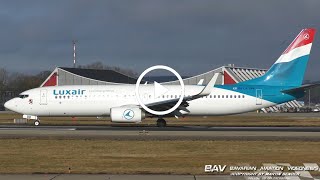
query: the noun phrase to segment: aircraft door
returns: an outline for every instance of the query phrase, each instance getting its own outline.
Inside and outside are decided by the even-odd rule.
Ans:
[[[256,89],[256,105],[262,105],[262,97],[263,99],[262,89]]]
[[[47,90],[41,90],[40,93],[40,105],[47,105]]]

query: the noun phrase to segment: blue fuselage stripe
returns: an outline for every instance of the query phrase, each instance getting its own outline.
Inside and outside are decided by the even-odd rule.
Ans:
[[[294,86],[296,87],[301,86],[304,76],[305,71],[309,57],[309,55],[305,55],[298,58],[289,62],[275,63],[266,73],[266,74],[260,77],[250,80],[242,82],[238,83],[240,84],[247,85],[258,85],[279,86]]]
[[[219,88],[221,89],[228,90],[240,93],[254,97],[258,96],[257,95],[257,90],[262,90],[262,99],[271,102],[278,104],[294,100],[298,98],[300,98],[304,96],[304,92],[298,92],[294,94],[289,94],[283,93],[280,91],[287,89],[294,88],[290,86],[275,86],[255,85],[243,85],[235,84],[233,85],[216,85],[215,88]]]

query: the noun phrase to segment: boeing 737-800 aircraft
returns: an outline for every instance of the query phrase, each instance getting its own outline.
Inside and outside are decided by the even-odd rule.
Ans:
[[[85,116],[110,116],[113,122],[140,122],[146,117],[158,117],[157,126],[166,126],[166,121],[162,118],[168,116],[206,115],[204,116],[217,115],[227,115],[247,112],[279,104],[299,98],[303,97],[306,89],[314,85],[305,86],[301,86],[309,57],[316,30],[309,27],[309,29],[303,29],[268,71],[261,77],[236,84],[230,85],[215,85],[217,73],[206,86],[196,85],[189,85],[185,86],[183,99],[181,104],[172,113],[165,115],[157,115],[150,113],[144,109],[138,101],[135,92],[135,85],[93,85],[89,86],[79,85],[35,88],[22,93],[17,97],[5,103],[6,108],[19,113],[23,114],[25,118],[34,119],[36,125],[40,125],[39,117],[54,116],[68,116],[72,117]],[[173,106],[181,97],[179,85],[166,85],[168,92],[158,97],[154,97],[153,90],[154,85],[140,85],[140,94],[145,106],[154,110],[164,110]]]

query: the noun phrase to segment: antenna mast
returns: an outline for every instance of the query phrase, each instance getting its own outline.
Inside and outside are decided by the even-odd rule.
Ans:
[[[73,41],[73,67],[76,68],[76,44],[77,40],[73,40],[72,43]]]

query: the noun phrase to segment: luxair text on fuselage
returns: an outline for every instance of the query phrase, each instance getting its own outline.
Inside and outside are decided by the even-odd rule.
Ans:
[[[65,89],[67,90],[53,90],[53,93],[55,96],[60,95],[83,95],[86,90],[76,89],[78,90],[69,90]]]

